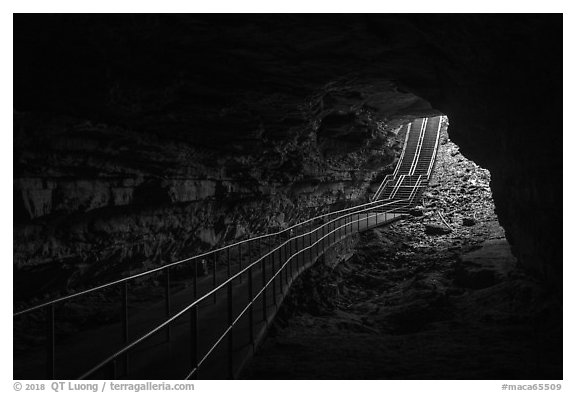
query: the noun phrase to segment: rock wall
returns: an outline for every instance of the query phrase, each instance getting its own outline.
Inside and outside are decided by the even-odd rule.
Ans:
[[[16,277],[24,277],[31,287],[77,285],[189,254],[200,249],[299,220],[324,210],[366,200],[368,190],[391,168],[401,147],[395,130],[413,117],[438,113],[427,103],[450,117],[450,134],[465,155],[490,170],[496,209],[520,263],[534,271],[558,278],[561,273],[561,41],[561,16],[381,15],[280,15],[272,17],[264,15],[26,16],[17,14],[15,18],[14,133],[14,261]],[[24,293],[26,285],[15,285]]]
[[[367,201],[370,187],[377,187],[384,174],[392,171],[401,150],[403,137],[399,127],[411,117],[387,113],[390,119],[378,115],[345,96],[358,94],[354,87],[342,85],[326,87],[300,104],[300,124],[292,128],[291,135],[270,136],[214,146],[201,146],[173,139],[171,127],[165,128],[163,137],[120,126],[67,116],[42,115],[32,112],[15,112],[17,132],[14,190],[14,257],[17,297],[64,288],[76,287],[148,268],[256,234],[278,229],[329,210]],[[332,104],[325,103],[322,112],[309,112],[306,107],[332,96]],[[393,93],[418,101],[417,97],[403,93]],[[260,132],[266,134],[269,128],[262,124]],[[387,83],[382,89],[393,87]]]
[[[445,58],[445,62],[437,62],[437,74],[428,81],[428,88],[420,94],[431,100],[434,106],[450,117],[450,136],[460,147],[462,153],[491,172],[491,187],[499,219],[506,231],[506,236],[522,266],[535,273],[542,275],[561,287],[562,267],[562,106],[562,21],[561,15],[518,15],[511,18],[468,16],[445,30],[435,28],[433,19],[415,21],[415,25],[426,31],[427,38],[435,43]]]

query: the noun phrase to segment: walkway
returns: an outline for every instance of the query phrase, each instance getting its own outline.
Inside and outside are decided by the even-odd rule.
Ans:
[[[180,379],[189,378],[218,379],[236,377],[261,341],[293,281],[328,249],[350,235],[396,220],[417,201],[430,176],[437,148],[440,117],[429,119],[419,119],[408,128],[404,150],[393,176],[386,177],[372,202],[319,216],[276,233],[256,237],[126,278],[15,313],[13,318],[23,318],[33,327],[45,323],[45,347],[14,356],[14,379],[75,378]],[[66,327],[60,320],[66,320],[62,306],[64,302],[77,302],[83,296],[105,292],[109,296],[117,294],[119,322],[57,340],[59,331]],[[164,297],[141,308],[131,306],[132,289],[141,281],[151,278],[162,283]],[[179,284],[188,284],[187,288],[174,291],[175,281],[173,277],[179,277]],[[379,200],[386,193],[387,199]],[[187,274],[189,280],[181,280]]]

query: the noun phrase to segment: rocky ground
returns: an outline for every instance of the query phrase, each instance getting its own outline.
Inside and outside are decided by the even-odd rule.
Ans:
[[[369,231],[362,235],[352,257],[334,267],[322,262],[303,275],[283,307],[268,338],[244,373],[246,379],[537,379],[562,378],[562,321],[561,300],[540,283],[530,278],[518,269],[495,213],[489,186],[490,174],[461,155],[444,130],[434,178],[422,201],[411,217],[386,227]]]

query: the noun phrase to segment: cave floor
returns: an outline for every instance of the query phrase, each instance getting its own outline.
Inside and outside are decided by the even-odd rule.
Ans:
[[[425,248],[412,255],[392,228],[376,229],[364,234],[354,257],[332,270],[318,266],[304,276],[298,294],[287,300],[268,338],[242,376],[247,379],[562,379],[562,318],[560,301],[540,284],[528,278],[515,267],[515,260],[505,239],[500,236],[497,221],[483,224],[493,235],[482,242],[438,250]]]

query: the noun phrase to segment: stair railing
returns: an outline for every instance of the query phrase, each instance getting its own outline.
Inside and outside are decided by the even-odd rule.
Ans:
[[[435,138],[434,148],[428,168],[427,172],[426,173],[428,179],[429,179],[432,171],[432,169],[436,160],[436,157],[439,144],[440,128],[441,130],[442,121],[443,117],[440,117],[436,134],[436,140]]]
[[[408,175],[413,175],[413,173],[417,165],[426,131],[427,126],[428,118],[424,118],[420,131],[418,142],[412,163],[410,168],[408,172]]]

